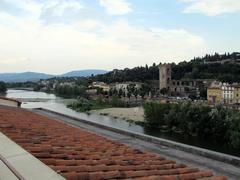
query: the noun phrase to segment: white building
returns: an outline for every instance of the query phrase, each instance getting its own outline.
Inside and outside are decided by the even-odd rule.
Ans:
[[[133,88],[140,89],[142,87],[142,83],[136,82],[124,82],[120,83],[115,83],[117,84],[113,85],[113,88],[117,90],[118,92],[121,88],[123,91],[123,92],[127,93],[128,87],[128,86],[132,85],[135,87]]]
[[[224,103],[232,103],[234,99],[234,97],[235,87],[227,83],[223,83],[222,88],[222,96]]]
[[[91,86],[90,87],[98,88],[102,88],[104,90],[102,91],[109,92],[110,88],[111,87],[107,84],[103,82],[93,82]]]

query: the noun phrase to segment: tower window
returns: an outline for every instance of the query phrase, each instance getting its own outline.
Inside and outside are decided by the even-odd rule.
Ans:
[[[170,82],[170,78],[167,78],[167,84],[171,83]]]

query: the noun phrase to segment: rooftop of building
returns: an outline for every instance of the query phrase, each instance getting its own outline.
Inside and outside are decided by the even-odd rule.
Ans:
[[[227,179],[224,177],[215,177],[211,171],[200,170],[187,165],[178,163],[157,154],[142,151],[111,140],[88,131],[74,127],[47,117],[36,114],[27,110],[11,108],[0,107],[0,131],[58,173],[67,179],[71,180],[82,179],[126,179],[159,180],[191,179],[212,180],[218,180]]]

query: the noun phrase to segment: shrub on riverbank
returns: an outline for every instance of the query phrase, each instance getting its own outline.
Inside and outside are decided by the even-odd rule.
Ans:
[[[71,85],[67,84],[59,85],[58,83],[54,89],[54,93],[55,93],[60,96],[65,97],[70,97],[85,96],[86,91],[86,87],[81,85]]]
[[[188,136],[196,136],[203,139],[209,139],[223,143],[228,144],[235,148],[240,148],[240,112],[235,110],[229,109],[222,106],[210,107],[188,103],[174,104],[162,104],[151,102],[144,105],[145,121],[148,126],[161,128],[166,127],[171,130],[177,130]]]
[[[100,97],[99,97],[95,100],[89,100],[85,98],[81,97],[76,100],[78,101],[68,105],[68,107],[79,112],[86,112],[91,110],[102,109],[114,107],[129,107],[129,106],[128,102],[125,102],[118,98],[114,96],[110,101],[105,101]]]
[[[77,99],[77,102],[73,102],[73,103],[68,105],[67,107],[68,107],[76,111],[81,112],[85,112],[91,110],[92,105],[90,101],[88,99],[81,97]]]
[[[0,93],[5,93],[7,91],[7,87],[5,82],[1,81],[0,82]]]

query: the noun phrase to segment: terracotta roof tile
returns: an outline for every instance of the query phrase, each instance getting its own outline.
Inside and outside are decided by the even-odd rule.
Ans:
[[[44,163],[63,176],[70,180],[91,180],[114,179],[158,180],[192,180],[196,179],[207,180],[226,180],[226,177],[214,177],[212,172],[204,171],[175,162],[153,153],[145,152],[135,149],[84,130],[72,127],[65,124],[25,110],[17,109],[0,108],[0,131],[1,131]]]

